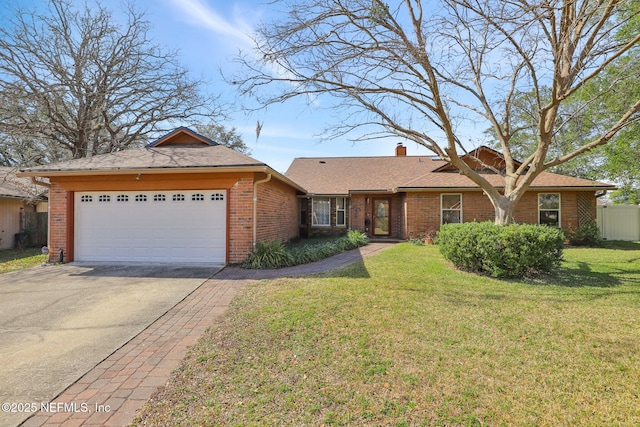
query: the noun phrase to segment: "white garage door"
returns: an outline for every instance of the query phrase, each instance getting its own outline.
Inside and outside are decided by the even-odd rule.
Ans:
[[[205,191],[75,192],[75,236],[74,257],[76,261],[108,261],[186,263],[224,263],[226,259],[226,191],[221,190]]]

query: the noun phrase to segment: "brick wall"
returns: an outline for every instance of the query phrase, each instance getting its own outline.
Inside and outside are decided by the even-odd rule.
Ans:
[[[67,243],[67,196],[72,197],[72,193],[68,193],[60,184],[53,182],[49,191],[49,240],[48,244],[49,250],[48,262],[58,262],[60,250],[62,248],[66,257],[68,252]]]
[[[430,230],[437,230],[441,224],[440,201],[441,193],[409,193],[406,195],[407,223],[406,238],[423,234]],[[463,222],[473,222],[493,221],[495,216],[493,207],[488,198],[480,191],[462,193],[462,216]],[[538,194],[544,192],[528,192],[519,200],[514,213],[515,222],[538,224]],[[577,191],[562,191],[561,196],[561,225],[562,229],[577,228],[578,224],[578,218]],[[593,218],[595,218],[595,196],[592,206]]]
[[[352,229],[363,232],[368,234],[369,232],[365,224],[365,219],[370,217],[370,212],[367,212],[366,206],[365,201],[365,195],[357,194],[351,196],[349,200],[350,212],[350,225]],[[369,214],[367,217],[367,213]]]
[[[229,194],[229,262],[234,263],[243,262],[246,258],[248,253],[252,251],[253,247],[253,178],[244,178],[239,180],[230,188]]]
[[[298,221],[299,217],[299,209],[296,190],[272,178],[270,181],[258,185],[257,238],[258,241],[269,241],[273,240],[286,241],[298,237],[299,229]]]

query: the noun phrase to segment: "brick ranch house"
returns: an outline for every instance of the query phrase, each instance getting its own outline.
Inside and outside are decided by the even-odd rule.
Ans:
[[[405,147],[398,145],[395,156],[351,158],[297,158],[283,176],[262,162],[216,143],[186,128],[179,128],[145,147],[21,170],[21,176],[48,178],[50,182],[49,205],[49,261],[57,262],[62,254],[65,261],[107,261],[207,263],[236,263],[244,260],[257,241],[268,240],[288,241],[297,237],[345,233],[349,229],[362,230],[372,237],[406,239],[436,230],[442,223],[493,220],[493,209],[488,199],[476,185],[443,162],[428,156],[407,156]],[[515,221],[575,227],[595,219],[596,197],[614,187],[607,184],[543,172],[516,208]],[[500,164],[499,153],[483,147],[473,154],[478,158]]]
[[[394,157],[379,157],[296,158],[285,175],[308,190],[300,202],[300,219],[301,235],[310,236],[342,233],[347,229],[356,229],[378,238],[408,239],[431,236],[443,223],[494,221],[494,209],[489,199],[477,185],[468,178],[458,173],[457,169],[446,162],[430,156],[406,156],[406,147],[399,143]],[[574,229],[596,220],[596,198],[616,187],[607,184],[542,171],[516,206],[514,216],[515,222],[551,225]],[[462,159],[477,170],[482,168],[482,163],[504,170],[504,160],[498,152],[486,147],[480,147]],[[496,187],[501,187],[501,178],[493,172],[486,170],[485,177]]]

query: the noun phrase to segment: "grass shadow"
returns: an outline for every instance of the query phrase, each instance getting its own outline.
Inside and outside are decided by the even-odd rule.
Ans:
[[[628,270],[617,269],[610,272],[603,272],[593,271],[589,262],[577,262],[577,268],[563,267],[556,272],[533,279],[525,279],[519,282],[535,285],[546,286],[558,286],[572,288],[586,287],[599,288],[610,288],[623,285],[634,284],[640,285],[640,269]]]
[[[41,248],[30,248],[22,250],[12,249],[0,250],[0,263],[2,263],[10,261],[14,261],[42,254]]]
[[[627,250],[631,250],[640,251],[640,241],[603,241],[600,247],[604,249]]]

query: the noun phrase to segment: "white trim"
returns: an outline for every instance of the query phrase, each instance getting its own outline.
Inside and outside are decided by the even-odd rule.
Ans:
[[[541,192],[537,193],[538,219],[538,225],[541,225],[540,220],[540,213],[544,211],[558,211],[558,222],[557,227],[561,227],[562,222],[561,221],[562,215],[561,210],[562,204],[562,200],[561,193],[557,192]],[[540,196],[544,194],[545,195],[558,195],[558,209],[541,209],[540,204]]]
[[[443,218],[444,220],[443,211],[445,210],[443,207],[443,197],[446,196],[459,196],[459,201],[460,209],[459,207],[460,219],[460,223],[463,223],[463,203],[462,198],[463,200],[463,194],[461,193],[441,193],[440,196],[440,225],[444,225]],[[447,209],[447,211],[457,211],[454,209]]]
[[[347,197],[337,197],[335,198],[336,202],[336,210],[335,208],[336,214],[336,227],[346,227],[347,225],[347,218],[346,214],[347,208]],[[344,222],[340,224],[339,222],[338,224],[338,214],[339,212],[343,212],[343,218]],[[343,208],[341,209],[339,208],[338,199],[342,199],[343,201]]]

